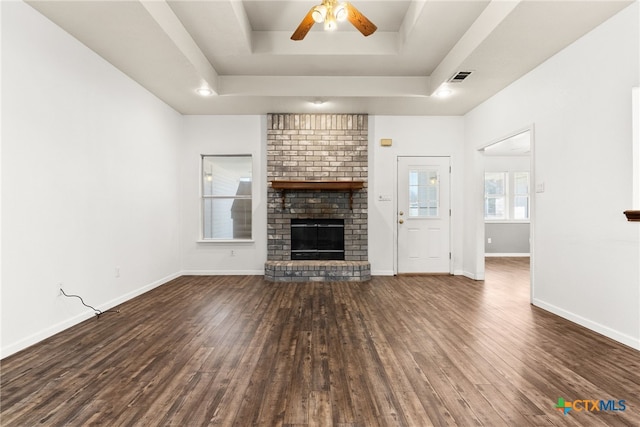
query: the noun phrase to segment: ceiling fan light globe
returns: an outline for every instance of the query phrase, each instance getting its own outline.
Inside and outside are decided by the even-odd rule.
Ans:
[[[345,3],[340,3],[335,7],[333,11],[335,19],[339,22],[343,22],[347,19],[348,13],[348,11]]]
[[[324,30],[329,31],[334,31],[337,27],[337,23],[334,17],[330,15],[328,15],[324,23]]]
[[[319,5],[314,8],[312,15],[312,17],[316,23],[320,23],[324,22],[327,14],[327,10],[326,6],[322,5]]]

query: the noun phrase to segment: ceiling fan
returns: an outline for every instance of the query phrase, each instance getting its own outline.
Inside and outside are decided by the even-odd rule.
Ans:
[[[324,23],[324,29],[329,31],[334,30],[337,26],[337,22],[341,22],[347,20],[359,30],[364,36],[368,36],[374,33],[378,29],[375,25],[352,5],[347,2],[341,2],[337,0],[322,0],[321,4],[313,7],[303,19],[292,35],[290,39],[297,41],[304,39],[314,23]]]

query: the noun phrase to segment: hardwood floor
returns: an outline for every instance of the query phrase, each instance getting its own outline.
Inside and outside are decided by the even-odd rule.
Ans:
[[[0,423],[4,426],[84,426],[88,425],[129,426],[426,426],[430,425],[491,426],[640,426],[640,353],[529,305],[528,259],[487,259],[487,281],[478,283],[462,277],[432,276],[375,277],[368,283],[269,283],[256,276],[182,277],[120,306],[120,314],[107,314],[83,323],[2,361]],[[571,411],[566,415],[554,408],[558,400],[601,400],[625,400],[625,411]]]

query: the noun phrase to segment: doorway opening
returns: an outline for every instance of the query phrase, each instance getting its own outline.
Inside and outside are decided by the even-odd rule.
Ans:
[[[534,216],[533,161],[532,153],[533,139],[532,129],[526,129],[481,148],[484,169],[483,180],[484,195],[483,212],[484,226],[482,232],[485,264],[485,270],[495,272],[504,269],[505,271],[516,266],[521,269],[527,268],[530,278],[530,295],[533,296],[533,220]]]

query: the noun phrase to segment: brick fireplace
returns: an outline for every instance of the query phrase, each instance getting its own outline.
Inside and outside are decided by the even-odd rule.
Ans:
[[[368,261],[367,238],[368,118],[367,114],[269,114],[267,120],[267,178],[268,184],[267,209],[268,245],[265,278],[273,281],[368,280],[370,276],[370,265]],[[329,260],[291,261],[291,219],[340,220],[344,222],[344,261]]]

